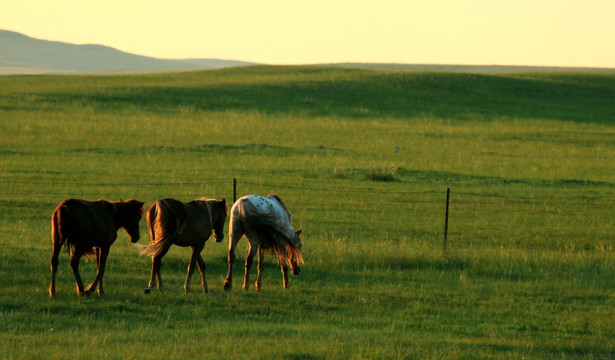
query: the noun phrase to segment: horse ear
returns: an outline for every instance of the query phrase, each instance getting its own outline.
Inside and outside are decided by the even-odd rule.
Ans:
[[[225,206],[226,202],[225,198],[224,197],[221,201],[223,205],[224,204]]]
[[[302,232],[302,228],[301,228],[298,230],[294,232],[298,235],[300,235]]]

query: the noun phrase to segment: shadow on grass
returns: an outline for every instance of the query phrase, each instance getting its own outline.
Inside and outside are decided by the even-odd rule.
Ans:
[[[466,269],[470,267],[470,263],[467,261],[451,255],[447,255],[436,259],[414,258],[399,256],[389,256],[379,260],[377,266],[389,268],[397,270],[417,270],[415,271],[428,270],[444,271],[461,270]]]
[[[131,109],[136,107],[159,113],[166,111],[171,112],[178,108],[190,108],[205,111],[256,111],[267,114],[285,114],[301,112],[314,116],[341,116],[355,118],[390,116],[408,118],[429,114],[444,119],[480,118],[487,119],[501,117],[559,119],[583,122],[605,123],[612,119],[611,105],[613,101],[612,79],[589,76],[553,79],[536,77],[532,79],[472,74],[401,73],[376,72],[327,68],[285,67],[272,68],[252,67],[226,72],[242,76],[243,82],[209,82],[214,73],[197,73],[192,76],[203,76],[203,82],[199,86],[190,81],[180,86],[168,86],[166,80],[144,86],[136,83],[132,86],[109,84],[107,88],[79,93],[54,93],[40,94],[36,99],[37,103],[48,103],[54,106],[64,103],[88,104],[101,111],[113,111],[125,107]],[[296,71],[311,71],[311,75],[294,78]]]

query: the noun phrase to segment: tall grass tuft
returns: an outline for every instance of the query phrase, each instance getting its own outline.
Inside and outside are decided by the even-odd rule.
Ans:
[[[396,181],[397,169],[393,164],[385,164],[380,166],[375,166],[368,168],[365,172],[365,178],[371,181],[388,182],[392,182]]]
[[[349,176],[348,172],[346,168],[344,160],[340,159],[338,159],[335,166],[333,170],[333,176],[338,179],[347,179]]]

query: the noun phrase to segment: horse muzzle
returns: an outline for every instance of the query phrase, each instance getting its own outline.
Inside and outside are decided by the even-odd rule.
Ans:
[[[292,267],[292,270],[293,275],[297,275],[299,274],[301,270],[299,266]]]
[[[222,242],[224,238],[224,234],[222,230],[218,231],[217,232],[214,228],[213,233],[215,241],[215,242],[219,243]]]

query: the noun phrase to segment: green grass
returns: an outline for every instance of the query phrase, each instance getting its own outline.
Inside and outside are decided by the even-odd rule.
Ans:
[[[203,72],[129,76],[0,76],[0,343],[1,358],[132,358],[437,359],[607,359],[615,357],[615,217],[615,75],[601,73],[538,73],[493,75],[380,71],[316,67],[256,67]],[[211,296],[198,294],[198,274],[193,277],[193,294],[182,294],[190,250],[173,247],[162,263],[167,294],[144,296],[151,260],[139,256],[122,231],[112,248],[105,277],[106,297],[78,298],[65,251],[61,253],[56,299],[49,299],[50,215],[63,198],[140,198],[148,205],[165,196],[187,201],[202,196],[232,199],[232,179],[236,177],[238,195],[276,193],[287,201],[296,228],[303,227],[305,267],[284,292],[279,268],[272,257],[267,258],[261,293],[240,291],[247,241],[240,241],[233,292],[223,292],[227,243],[207,242],[204,253]],[[452,188],[447,251],[442,250],[446,188]],[[94,277],[94,261],[81,262],[82,275],[87,283]],[[141,243],[149,242],[143,221]]]

